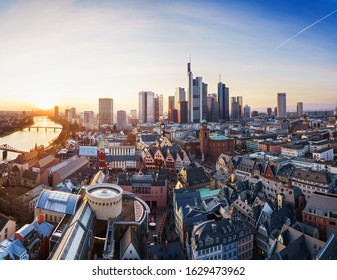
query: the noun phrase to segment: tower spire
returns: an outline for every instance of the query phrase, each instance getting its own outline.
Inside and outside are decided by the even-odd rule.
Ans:
[[[221,82],[221,74],[219,74],[219,82]]]

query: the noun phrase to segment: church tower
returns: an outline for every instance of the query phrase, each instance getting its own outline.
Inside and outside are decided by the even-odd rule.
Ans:
[[[102,135],[99,142],[99,153],[98,157],[99,159],[99,169],[102,170],[106,168],[106,156],[105,151],[104,138]]]
[[[207,155],[208,148],[209,134],[209,130],[207,126],[207,122],[206,120],[202,120],[201,123],[199,136],[200,140],[200,152],[202,156],[202,161],[204,161],[204,160]]]

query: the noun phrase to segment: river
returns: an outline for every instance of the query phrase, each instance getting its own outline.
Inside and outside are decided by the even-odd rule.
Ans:
[[[38,146],[42,144],[45,148],[49,145],[51,141],[58,137],[62,129],[55,129],[50,128],[46,130],[45,128],[40,128],[38,132],[36,128],[29,129],[27,128],[23,130],[15,132],[9,135],[0,138],[0,145],[4,144],[8,144],[12,147],[22,151],[29,151],[35,147],[36,144]],[[34,125],[32,126],[39,127],[56,127],[61,128],[62,126],[51,121],[46,117],[34,117]],[[18,155],[18,153],[8,152],[7,159],[5,160],[10,160],[15,159]],[[0,150],[0,160],[3,160],[3,154]]]

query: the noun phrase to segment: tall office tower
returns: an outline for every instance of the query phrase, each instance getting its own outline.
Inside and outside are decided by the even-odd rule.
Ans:
[[[297,116],[299,116],[299,117],[303,115],[304,111],[303,113],[303,102],[298,102],[297,105]]]
[[[157,96],[159,99],[159,116],[163,116],[164,112],[164,99],[163,94],[158,95]]]
[[[241,96],[237,96],[237,100],[239,107],[239,118],[242,118],[243,114],[243,97]]]
[[[268,107],[267,109],[267,113],[268,117],[271,117],[272,115],[272,108]]]
[[[98,118],[99,126],[106,125],[112,125],[113,123],[113,99],[111,98],[99,98],[99,103]]]
[[[159,114],[160,108],[160,100],[158,94],[154,99],[154,122],[159,122],[159,120],[160,112]]]
[[[243,115],[244,119],[249,119],[251,115],[250,112],[251,112],[251,108],[247,105],[244,107],[244,111]]]
[[[178,122],[182,124],[188,122],[188,101],[180,101],[180,114],[178,114]]]
[[[186,93],[184,88],[178,87],[177,87],[175,91],[175,108],[177,111],[178,116],[178,120],[180,120],[181,116],[180,117],[181,112],[180,107],[180,102],[185,101],[186,101]]]
[[[83,126],[87,129],[93,129],[94,127],[94,112],[92,111],[84,111],[83,116]]]
[[[193,98],[192,102],[193,108],[192,107],[193,113],[193,119],[190,121],[193,122],[201,122],[201,121],[203,117],[203,91],[204,87],[203,86],[202,77],[195,77],[197,78],[193,79]]]
[[[222,120],[229,120],[229,89],[226,85],[221,82],[219,82],[218,85],[218,94],[219,112],[219,119]]]
[[[65,117],[66,121],[71,122],[71,116],[70,109],[66,108],[68,109],[65,109]]]
[[[237,96],[239,97],[231,97],[231,114],[232,120],[240,120],[242,117],[242,110],[243,100],[242,96]]]
[[[73,106],[70,110],[70,116],[71,120],[75,119],[76,117],[76,108],[74,107]]]
[[[118,110],[120,111],[117,111],[117,124],[116,126],[117,130],[121,130],[125,128],[127,121],[126,111],[122,110]]]
[[[194,118],[193,111],[194,113],[193,106],[193,99],[194,101],[193,94],[193,74],[191,70],[191,63],[190,61],[187,65],[188,83],[188,92],[187,96],[188,106],[188,120],[189,122],[193,122]]]
[[[173,116],[173,110],[175,110],[175,96],[168,96],[168,117],[169,121],[174,121],[172,120]]]
[[[137,112],[137,110],[135,109],[131,109],[130,112],[130,117],[138,117]]]
[[[175,109],[175,96],[168,96],[168,112],[170,109],[172,109],[170,110]]]
[[[277,116],[280,117],[286,117],[286,93],[277,93]]]
[[[141,91],[143,92],[139,92],[139,122],[142,123],[153,123],[154,121],[154,111],[155,107],[154,100],[154,93],[150,91]]]
[[[59,106],[55,106],[54,109],[54,116],[56,119],[59,115]]]
[[[201,117],[200,122],[203,118],[204,120],[208,115],[209,112],[207,104],[208,88],[208,84],[207,84],[203,82],[202,85],[202,92],[201,97],[202,101],[201,106],[200,104],[202,110],[200,114],[200,119]]]
[[[207,115],[206,120],[209,122],[218,122],[218,115],[219,117],[218,110],[219,106],[217,100],[217,96],[214,92],[213,94],[209,94],[207,97]]]

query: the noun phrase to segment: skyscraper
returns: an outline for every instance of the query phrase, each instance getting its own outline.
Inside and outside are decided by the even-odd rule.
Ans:
[[[154,100],[154,93],[150,91],[141,91],[143,92],[139,92],[139,122],[142,123],[149,123],[154,122],[154,111],[155,107]]]
[[[303,115],[304,111],[303,113],[303,102],[298,102],[297,105],[297,116],[299,116],[299,117]]]
[[[218,122],[218,116],[219,116],[218,112],[219,106],[217,100],[217,95],[214,93],[210,94],[208,94],[207,99],[207,115],[206,120],[209,122]]]
[[[98,116],[99,126],[106,125],[112,125],[113,123],[113,99],[111,98],[99,98],[99,111]]]
[[[117,130],[121,130],[125,128],[127,120],[126,113],[127,112],[123,110],[119,110],[118,112],[117,110],[117,126],[116,124]]]
[[[156,97],[154,99],[154,122],[159,122],[160,110],[160,99],[158,95],[156,95]]]
[[[277,116],[280,117],[286,117],[286,93],[277,93]]]
[[[187,97],[188,105],[188,120],[191,122],[193,122],[194,118],[193,113],[193,74],[191,70],[191,63],[190,61],[187,65],[188,83],[188,93]]]
[[[221,82],[219,82],[218,85],[218,94],[219,112],[219,119],[222,120],[229,120],[229,89],[226,85]]]
[[[185,89],[181,87],[177,87],[175,91],[175,108],[177,111],[179,121],[181,117],[180,115],[181,113],[180,106],[180,102],[185,101],[186,101],[186,94]]]
[[[247,104],[244,108],[244,112],[243,115],[244,119],[249,119],[251,115],[251,109]]]
[[[159,100],[159,116],[163,116],[164,112],[164,99],[163,94],[159,94],[161,95],[156,95],[156,96]]]
[[[190,61],[187,65],[188,79],[188,95],[189,117],[189,121],[192,122],[199,122],[203,119],[204,115],[204,111],[202,110],[207,110],[207,84],[202,82],[202,77],[197,77],[193,80],[193,75],[191,69],[191,64]]]
[[[55,106],[54,109],[54,116],[55,118],[59,117],[59,106]]]
[[[83,126],[88,129],[93,129],[94,127],[94,112],[92,111],[84,111],[83,116]]]
[[[231,112],[232,120],[239,120],[242,118],[243,112],[243,100],[242,96],[238,96],[236,97],[231,97]]]

